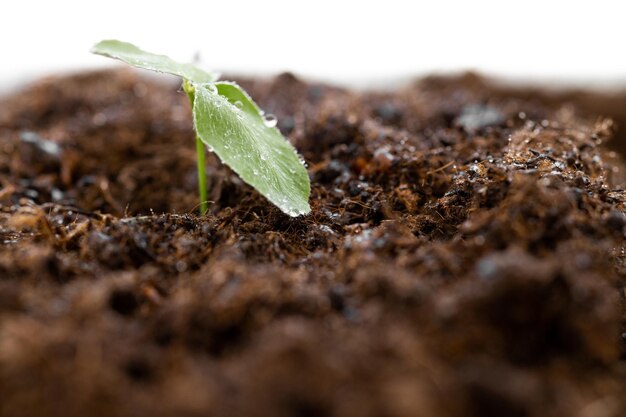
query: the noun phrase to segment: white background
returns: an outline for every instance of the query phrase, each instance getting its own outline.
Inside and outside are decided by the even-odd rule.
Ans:
[[[109,0],[100,2],[59,0],[51,1],[5,0],[0,3],[0,90],[48,73],[112,65],[104,58],[89,55],[88,48],[99,39],[116,38],[134,43],[147,50],[163,53],[187,61],[199,50],[205,67],[222,71],[263,75],[289,70],[310,78],[361,86],[380,86],[425,73],[475,69],[494,75],[517,79],[588,85],[626,84],[626,10],[621,1],[552,1],[548,0],[488,1],[479,0],[414,2],[409,0],[349,1],[334,0],[298,1],[259,0],[253,1],[153,1]]]

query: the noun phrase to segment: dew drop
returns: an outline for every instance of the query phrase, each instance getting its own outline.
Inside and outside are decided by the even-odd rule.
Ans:
[[[277,118],[272,114],[268,114],[263,117],[265,126],[271,128],[276,126],[277,124]]]
[[[240,101],[238,100],[234,102],[235,107],[239,108],[237,109],[242,109],[243,107],[243,103]]]
[[[201,84],[207,91],[213,94],[217,94],[218,92],[217,87],[212,83],[203,83],[205,84]]]

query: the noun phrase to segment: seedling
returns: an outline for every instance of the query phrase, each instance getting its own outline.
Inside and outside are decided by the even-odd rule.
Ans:
[[[205,164],[205,145],[245,181],[288,215],[294,217],[309,213],[310,184],[307,172],[295,149],[282,135],[276,127],[275,116],[266,115],[240,86],[233,82],[219,81],[217,75],[205,71],[193,64],[181,64],[165,56],[146,52],[131,44],[115,40],[104,40],[92,47],[93,53],[121,60],[135,67],[176,75],[183,79],[183,87],[191,103],[196,137],[197,163],[201,215],[208,210]]]

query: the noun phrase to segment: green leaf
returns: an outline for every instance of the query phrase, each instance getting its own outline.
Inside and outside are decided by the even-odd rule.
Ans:
[[[252,100],[236,83],[219,82],[214,84],[204,85],[195,85],[195,97],[193,107],[193,114],[196,131],[201,140],[225,163],[245,181],[288,215],[296,217],[310,212],[309,200],[310,184],[307,172],[295,149],[282,135],[276,127],[266,121],[258,107]]]
[[[217,80],[217,75],[205,71],[192,64],[186,63],[179,63],[164,55],[155,54],[144,51],[132,44],[115,40],[105,40],[98,43],[92,47],[91,52],[97,54],[121,60],[135,67],[142,68],[158,72],[167,73],[179,76],[189,80],[195,83],[209,83]]]
[[[92,47],[94,53],[121,60],[136,67],[181,76],[184,80],[184,87],[193,105],[193,116],[197,135],[222,161],[233,169],[240,177],[288,215],[295,216],[309,213],[310,183],[307,172],[295,149],[281,134],[275,126],[275,120],[271,121],[264,118],[263,113],[247,94],[236,83],[216,82],[217,76],[207,72],[191,64],[178,63],[166,56],[146,52],[131,44],[115,40],[104,40]],[[200,188],[204,175],[203,166],[199,166]]]

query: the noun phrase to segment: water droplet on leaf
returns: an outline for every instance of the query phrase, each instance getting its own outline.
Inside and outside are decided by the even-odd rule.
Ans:
[[[271,128],[276,126],[277,124],[277,118],[273,114],[269,114],[264,116],[264,122],[265,126]]]
[[[213,94],[217,94],[218,92],[217,87],[212,83],[205,83],[200,85],[203,87],[209,92]]]

